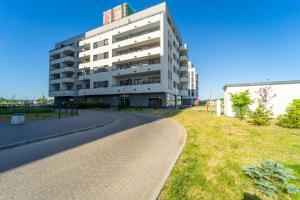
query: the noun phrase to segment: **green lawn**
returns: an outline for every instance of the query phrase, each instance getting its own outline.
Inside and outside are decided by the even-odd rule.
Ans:
[[[35,120],[52,119],[58,118],[58,113],[54,112],[47,112],[45,113],[25,113],[25,120],[28,121]],[[0,114],[0,122],[9,122],[11,118],[11,114]],[[68,113],[61,113],[61,118],[65,117],[69,117],[71,115]]]
[[[272,159],[285,165],[285,167],[292,168],[299,179],[300,177],[300,129],[291,129],[283,128],[273,124],[265,127],[256,127],[246,122],[232,118],[222,117],[217,117],[212,113],[203,112],[196,108],[191,108],[179,112],[163,110],[143,110],[139,112],[152,112],[170,117],[184,126],[187,130],[188,136],[186,145],[179,159],[165,185],[160,196],[160,200],[171,199],[198,199],[205,199],[209,200],[220,199],[243,199],[243,195],[245,191],[254,193],[264,199],[268,199],[258,192],[253,185],[250,179],[241,172],[243,166],[254,163],[258,163],[264,159]],[[292,196],[282,193],[277,196],[278,199],[300,199],[300,194]],[[300,187],[300,179],[294,183]]]

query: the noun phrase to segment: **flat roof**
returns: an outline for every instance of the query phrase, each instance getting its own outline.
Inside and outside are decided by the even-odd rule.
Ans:
[[[290,80],[288,81],[277,81],[261,82],[245,83],[229,84],[224,85],[223,89],[225,90],[225,88],[230,87],[248,86],[252,86],[265,85],[272,85],[289,84],[300,84],[300,80]]]

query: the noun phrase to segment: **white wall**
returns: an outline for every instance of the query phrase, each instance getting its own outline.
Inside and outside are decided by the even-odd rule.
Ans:
[[[294,99],[299,99],[300,97],[300,83],[296,83],[294,84],[286,84],[264,85],[242,86],[229,86],[225,88],[224,95],[224,109],[225,115],[232,117],[234,116],[234,114],[232,108],[232,103],[230,99],[230,93],[237,93],[242,91],[249,90],[251,95],[251,98],[255,100],[258,96],[257,92],[259,88],[267,86],[271,86],[271,89],[276,96],[270,101],[270,105],[272,106],[272,110],[274,114],[273,118],[274,117],[276,117],[280,114],[284,114],[287,107],[292,101]],[[257,104],[256,100],[255,103],[250,106],[250,109],[253,110],[256,108]]]

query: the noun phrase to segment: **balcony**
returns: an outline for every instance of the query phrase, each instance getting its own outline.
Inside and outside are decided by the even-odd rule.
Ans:
[[[155,31],[151,31],[146,33],[145,34],[133,37],[128,37],[128,39],[117,42],[118,43],[113,43],[112,49],[115,49],[130,45],[145,41],[154,39],[159,38],[161,33],[159,29]]]
[[[61,71],[62,73],[67,72],[73,72],[73,74],[76,70],[76,68],[69,66],[61,68]]]
[[[61,58],[50,60],[50,65],[54,65],[59,63],[72,64],[76,62],[76,61],[75,57],[71,56],[66,56]]]
[[[85,57],[90,55],[91,51],[90,49],[86,50],[83,50],[79,52],[79,58]]]
[[[188,96],[188,90],[180,90],[180,95],[183,96]]]
[[[57,68],[55,69],[50,69],[50,75],[57,74],[59,74],[61,72],[61,68]]]
[[[121,55],[118,55],[112,58],[112,62],[118,62],[133,59],[145,57],[153,55],[157,55],[161,53],[161,47],[159,46],[155,46],[151,48],[146,48],[141,50],[125,53]]]
[[[79,94],[80,96],[89,95],[96,95],[103,94],[101,95],[112,94],[122,94],[127,93],[125,94],[136,93],[151,93],[162,92],[163,90],[162,86],[161,88],[161,83],[150,83],[148,84],[131,85],[121,86],[119,85],[115,85],[111,87],[101,88],[85,89],[81,89],[79,90]]]
[[[63,77],[59,80],[61,80],[61,82],[68,83],[74,83],[75,82],[75,78],[73,77]]]
[[[161,70],[161,64],[159,63],[157,64],[146,64],[138,66],[137,65],[129,66],[125,68],[113,67],[111,68],[112,72],[112,76],[114,76],[116,77],[131,74],[135,75],[133,74],[145,73],[159,71]]]
[[[67,56],[62,58],[61,57],[61,62],[67,64],[71,63],[75,63],[76,61],[75,57],[71,56]]]
[[[51,56],[62,53],[69,52],[75,52],[76,48],[75,50],[75,47],[71,46],[65,46],[65,47],[54,49],[49,52],[50,57]]]
[[[184,65],[185,66],[180,66],[180,72],[187,72],[188,71],[188,67]]]
[[[50,89],[49,94],[49,96],[53,97],[60,96],[73,96],[75,95],[75,91],[73,90],[53,90],[51,91]]]
[[[91,64],[93,64],[89,61],[84,61],[86,62],[80,62],[79,65],[79,69],[87,68],[91,68]]]
[[[81,75],[79,76],[79,80],[82,81],[89,80],[90,78],[90,74],[85,74],[87,75]]]
[[[180,51],[187,51],[188,48],[186,44],[184,44],[180,46]]]
[[[180,57],[180,61],[188,62],[188,57],[185,55],[181,56]]]
[[[185,77],[180,77],[180,82],[188,82],[189,81],[188,77],[184,76]]]

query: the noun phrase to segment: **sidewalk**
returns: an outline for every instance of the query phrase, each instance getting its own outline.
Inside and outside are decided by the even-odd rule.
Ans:
[[[75,132],[82,131],[94,128],[108,124],[115,120],[115,118],[110,112],[100,111],[80,110],[78,116],[71,117],[58,119],[44,120],[30,121],[20,125],[12,125],[8,123],[0,123],[0,150],[33,142],[64,135],[70,134]]]

